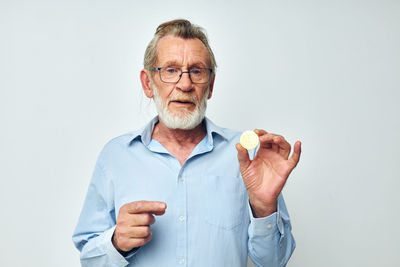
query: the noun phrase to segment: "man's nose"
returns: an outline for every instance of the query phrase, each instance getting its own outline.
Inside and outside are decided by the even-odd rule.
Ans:
[[[191,80],[189,71],[183,71],[180,76],[180,79],[177,84],[177,87],[183,91],[188,91],[192,89],[193,85],[192,81]]]

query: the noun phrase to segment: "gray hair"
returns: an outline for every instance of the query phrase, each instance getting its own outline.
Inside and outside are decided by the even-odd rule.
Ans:
[[[170,35],[178,37],[185,39],[193,39],[197,38],[203,43],[208,51],[210,59],[210,62],[213,75],[215,75],[216,63],[214,55],[210,46],[209,47],[208,39],[204,30],[200,27],[191,23],[190,21],[182,19],[175,20],[169,21],[158,26],[154,36],[148,45],[145,52],[144,61],[144,68],[150,71],[154,68],[157,61],[157,46],[158,42],[161,38],[165,36]]]

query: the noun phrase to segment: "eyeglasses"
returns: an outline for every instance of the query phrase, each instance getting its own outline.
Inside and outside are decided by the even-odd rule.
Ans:
[[[212,70],[213,69],[207,68],[193,68],[187,71],[182,71],[182,69],[181,68],[173,67],[160,67],[156,68],[152,68],[153,71],[158,70],[159,72],[160,77],[161,81],[165,82],[166,83],[178,83],[184,73],[188,73],[190,79],[192,83],[197,84],[204,84],[208,82],[209,82],[211,76]]]

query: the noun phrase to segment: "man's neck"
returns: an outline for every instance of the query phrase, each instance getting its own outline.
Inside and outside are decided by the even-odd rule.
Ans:
[[[171,129],[166,126],[160,119],[159,121],[154,127],[152,134],[152,139],[156,140],[164,146],[171,154],[177,158],[182,165],[186,160],[189,156],[198,143],[206,136],[206,129],[202,122],[194,128],[189,130],[175,129]]]
[[[159,121],[154,127],[152,135],[152,139],[159,141],[166,141],[175,145],[185,147],[186,145],[195,144],[197,145],[204,137],[206,134],[206,128],[202,123],[194,128],[189,130],[177,129],[171,129],[166,126],[160,119]]]

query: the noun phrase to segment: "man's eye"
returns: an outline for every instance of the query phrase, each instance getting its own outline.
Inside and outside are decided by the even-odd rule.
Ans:
[[[166,68],[166,72],[167,72],[171,74],[178,72],[177,71],[177,69],[175,68]]]
[[[201,72],[201,70],[199,69],[194,69],[190,70],[190,73],[196,75],[200,74]]]

